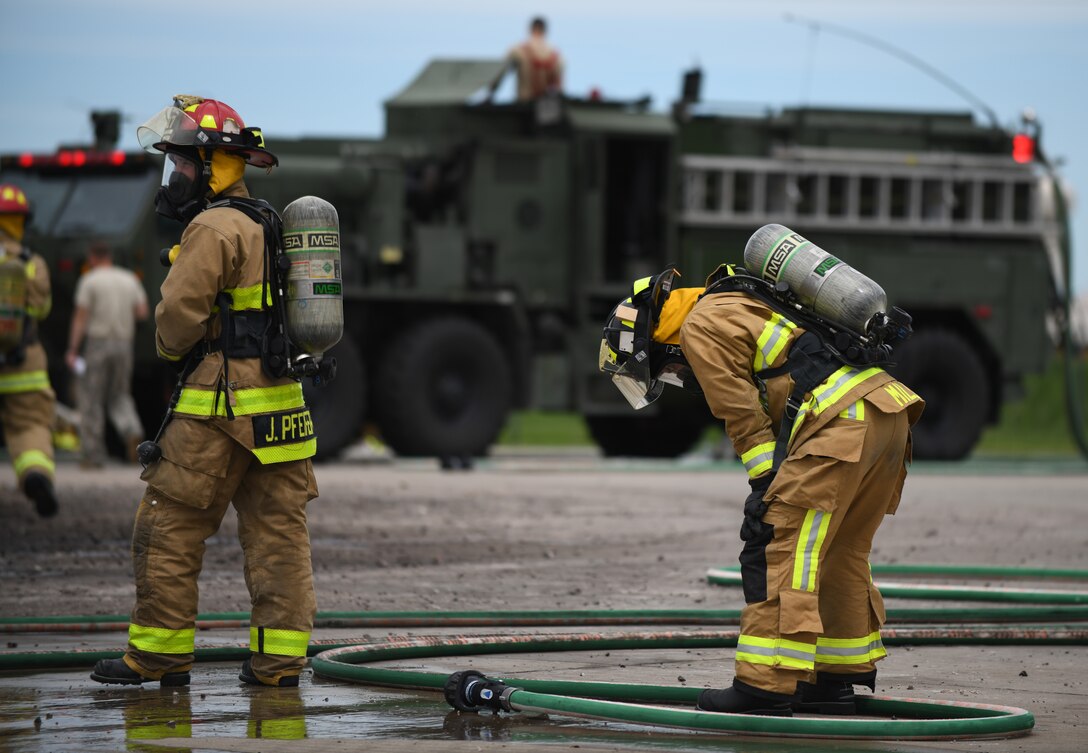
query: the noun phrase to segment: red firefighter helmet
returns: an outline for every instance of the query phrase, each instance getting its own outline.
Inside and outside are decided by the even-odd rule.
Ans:
[[[4,183],[0,185],[0,214],[14,214],[29,215],[30,211],[30,205],[24,192],[18,187],[12,184]]]
[[[166,108],[137,129],[137,137],[144,150],[165,152],[190,148],[214,148],[238,154],[249,164],[260,167],[271,167],[278,164],[278,158],[266,149],[262,132],[259,128],[247,128],[236,110],[222,102],[188,95],[176,95],[172,106]]]

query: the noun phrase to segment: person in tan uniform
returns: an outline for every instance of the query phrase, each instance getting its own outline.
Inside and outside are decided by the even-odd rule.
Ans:
[[[528,39],[508,50],[506,59],[508,64],[517,70],[517,100],[528,101],[536,99],[546,94],[561,91],[563,81],[564,61],[558,50],[547,41],[547,24],[543,17],[535,17],[530,23]]]
[[[133,272],[113,265],[110,247],[102,242],[92,245],[88,251],[88,272],[78,279],[74,296],[75,307],[71,321],[66,363],[79,377],[78,407],[80,412],[81,466],[85,468],[102,468],[106,455],[104,425],[107,414],[125,443],[127,460],[137,462],[136,450],[144,432],[131,392],[133,361],[133,344],[136,322],[148,318],[148,301],[142,285]]]
[[[52,303],[49,271],[44,259],[22,245],[30,205],[23,191],[13,184],[0,184],[0,422],[8,452],[13,464],[19,487],[34,503],[38,516],[49,517],[56,514],[58,506],[53,484],[55,468],[51,427],[54,418],[55,396],[48,377],[46,353],[38,337],[37,323],[49,314]]]
[[[159,681],[161,685],[188,685],[194,654],[197,582],[206,540],[216,532],[230,504],[235,508],[251,600],[250,657],[243,664],[239,680],[252,684],[296,687],[305,664],[315,610],[306,504],[318,494],[310,458],[317,450],[313,427],[299,380],[273,374],[261,342],[267,339],[271,299],[264,221],[273,213],[270,206],[250,199],[243,178],[245,164],[268,168],[277,164],[258,129],[246,128],[239,114],[221,102],[179,95],[174,102],[137,131],[143,148],[165,152],[164,186],[156,200],[157,212],[186,224],[155,312],[157,353],[182,371],[179,387],[158,442],[141,445],[146,488],[136,515],[132,545],[137,594],[129,629],[129,645],[123,658],[99,661],[90,677],[98,682],[128,684]]]
[[[924,402],[879,366],[859,367],[838,361],[821,367],[815,388],[796,395],[792,364],[804,362],[817,341],[766,301],[737,290],[681,288],[662,295],[649,278],[636,284],[635,295],[617,309],[619,321],[634,333],[630,352],[662,350],[651,370],[689,386],[695,381],[714,415],[725,422],[725,429],[749,476],[750,487],[741,534],[744,545],[740,557],[745,600],[732,687],[702,691],[697,702],[700,709],[715,712],[790,715],[795,711],[849,714],[855,710],[853,685],[875,686],[876,662],[885,655],[879,632],[885,616],[880,594],[871,580],[868,559],[872,540],[884,516],[896,512],[910,456],[910,426],[919,419]],[[649,318],[654,345],[638,343],[639,292],[644,300],[640,315]],[[601,356],[615,360],[615,346]],[[726,267],[717,274],[731,276],[735,270]]]

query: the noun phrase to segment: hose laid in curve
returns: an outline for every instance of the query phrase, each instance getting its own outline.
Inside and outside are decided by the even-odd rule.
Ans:
[[[1034,715],[1023,709],[985,704],[874,697],[859,697],[859,713],[892,717],[887,719],[773,717],[715,713],[645,705],[649,703],[694,705],[701,688],[617,683],[496,678],[517,689],[508,698],[509,705],[516,710],[539,711],[633,723],[755,735],[897,740],[954,739],[1026,734],[1034,725]],[[611,635],[604,634],[424,637],[386,641],[324,651],[312,660],[315,675],[365,684],[440,691],[449,679],[447,674],[361,666],[361,662],[499,653],[694,647],[710,648],[736,644],[737,631],[719,633],[688,633],[678,632]]]

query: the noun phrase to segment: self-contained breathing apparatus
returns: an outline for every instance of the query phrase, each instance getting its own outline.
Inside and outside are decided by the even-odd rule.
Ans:
[[[795,384],[786,404],[772,468],[777,469],[785,455],[792,423],[806,396],[843,365],[858,368],[893,365],[892,348],[912,334],[911,316],[897,306],[885,313],[884,291],[873,281],[781,225],[768,225],[753,234],[745,253],[746,263],[764,261],[760,278],[742,267],[723,265],[710,275],[704,289],[673,289],[674,268],[636,283],[636,292],[613,310],[604,328],[599,363],[634,409],[641,409],[658,398],[667,382],[698,390],[679,345],[654,341],[668,335],[657,330],[663,320],[685,318],[697,298],[732,291],[752,296],[806,331],[792,345],[785,364],[753,373],[755,384],[788,373]],[[821,314],[813,306],[827,279],[832,269],[845,281],[837,295],[826,295]],[[684,290],[692,290],[678,306],[670,306],[670,296]],[[842,320],[861,323],[860,331],[844,324]],[[792,263],[804,259],[791,270],[792,276],[783,274]],[[811,267],[803,274],[796,273],[804,263]],[[834,321],[825,314],[830,311],[837,315]],[[668,329],[679,331],[679,323]]]
[[[15,255],[4,255],[0,262],[0,367],[20,365],[26,358],[26,347],[36,340],[35,322],[27,314],[27,265],[30,259],[30,250],[24,247]]]
[[[286,206],[283,219],[267,201],[232,196],[210,203],[207,208],[229,207],[239,210],[262,227],[265,244],[260,311],[232,311],[230,295],[221,291],[216,297],[220,327],[216,340],[200,342],[185,359],[162,425],[154,440],[143,442],[137,450],[142,464],[147,466],[162,455],[158,442],[175,409],[187,377],[208,353],[223,352],[224,380],[229,385],[229,362],[231,358],[260,358],[263,371],[273,378],[310,379],[316,387],[332,382],[336,374],[336,358],[324,356],[343,336],[343,315],[338,216],[334,207],[319,197],[306,196]],[[160,262],[171,267],[181,248],[176,246],[160,251]],[[235,419],[228,399],[225,403],[226,418]]]

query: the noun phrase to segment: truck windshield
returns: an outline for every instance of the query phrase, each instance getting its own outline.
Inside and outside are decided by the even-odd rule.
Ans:
[[[157,176],[149,172],[141,174],[63,174],[57,175],[10,171],[0,176],[0,180],[17,184],[27,193],[33,209],[31,228],[41,235],[62,237],[88,234],[103,235],[115,235],[125,233],[151,202]]]

